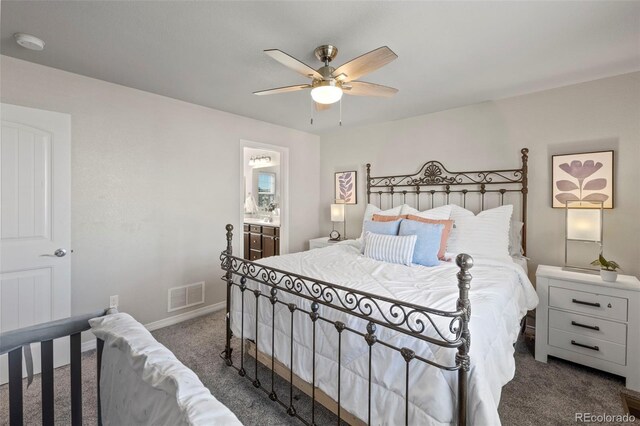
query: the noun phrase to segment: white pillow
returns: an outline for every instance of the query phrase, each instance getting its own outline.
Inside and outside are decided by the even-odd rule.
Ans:
[[[509,244],[510,222],[513,209],[513,205],[507,205],[483,211],[476,215],[472,212],[456,205],[452,205],[451,218],[455,221],[455,225],[450,234],[447,246],[447,252],[454,253],[463,253],[494,257],[509,257]]]
[[[386,210],[382,210],[376,206],[371,204],[368,204],[365,211],[362,224],[362,231],[361,235],[359,239],[363,241],[364,235],[364,222],[373,220],[373,215],[376,214],[388,216],[399,216],[403,206],[399,206]]]
[[[509,235],[510,239],[509,244],[509,252],[511,256],[523,256],[522,237],[522,231],[524,224],[523,222],[515,220],[511,220],[510,227]]]
[[[450,219],[455,220],[466,217],[475,216],[473,212],[462,207],[454,204],[452,204],[448,206],[451,207]]]
[[[403,206],[399,206],[386,210],[382,210],[376,206],[371,204],[368,204],[365,211],[363,222],[372,220],[374,214],[389,216],[399,216]]]
[[[452,205],[447,205],[441,206],[423,211],[420,211],[405,204],[402,206],[401,215],[413,215],[418,216],[424,218],[435,220],[446,220],[450,219],[452,209]]]
[[[417,239],[417,235],[411,235],[401,236],[377,234],[366,231],[365,238],[366,243],[364,251],[365,257],[385,262],[405,265],[410,266],[412,262]]]

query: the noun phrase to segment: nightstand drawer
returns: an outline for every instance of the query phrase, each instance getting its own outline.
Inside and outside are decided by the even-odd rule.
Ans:
[[[549,295],[549,306],[588,314],[623,321],[627,321],[627,299],[616,297],[592,293],[551,286],[555,280],[550,280]],[[563,281],[555,281],[559,284]]]
[[[627,344],[626,343],[627,325],[603,319],[566,312],[553,309],[549,309],[549,328],[553,328],[568,332],[582,335],[623,345]]]
[[[574,333],[571,333],[556,329],[550,327],[549,332],[549,345],[574,352],[615,363],[621,365],[626,365],[626,346]]]

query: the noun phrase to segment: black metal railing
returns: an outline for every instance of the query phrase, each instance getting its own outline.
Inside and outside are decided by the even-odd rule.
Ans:
[[[82,425],[82,379],[81,356],[81,333],[90,329],[89,319],[105,315],[109,311],[101,310],[96,312],[53,321],[6,332],[0,334],[0,355],[8,353],[9,373],[9,421],[11,426],[18,426],[23,425],[23,347],[35,343],[40,343],[41,365],[42,421],[42,425],[54,425],[54,354],[53,347],[54,340],[69,336],[70,340],[70,373],[71,421],[73,426]],[[103,340],[97,339],[97,406],[98,424],[101,424],[100,395],[100,374],[103,344]]]
[[[376,295],[259,264],[232,255],[233,225],[226,225],[227,249],[220,254],[222,270],[226,271],[223,279],[227,283],[226,334],[225,349],[221,355],[228,366],[234,367],[240,375],[249,379],[255,387],[264,390],[269,398],[283,406],[289,415],[296,417],[306,424],[314,425],[316,420],[316,324],[320,322],[332,325],[336,329],[338,345],[336,362],[338,366],[336,389],[338,425],[342,422],[341,380],[343,337],[345,332],[360,336],[368,346],[368,384],[369,400],[366,423],[371,424],[377,420],[371,418],[371,407],[372,363],[374,345],[380,345],[398,353],[405,362],[405,425],[410,423],[409,412],[410,376],[412,363],[419,362],[447,371],[457,371],[458,381],[456,400],[458,425],[465,425],[467,421],[467,397],[470,335],[469,330],[470,311],[469,292],[471,277],[469,270],[473,265],[473,258],[463,253],[455,259],[460,270],[457,275],[459,295],[454,311],[444,311]],[[308,393],[311,398],[311,419],[303,418],[295,407],[293,394],[294,384],[293,360],[294,356],[294,327],[299,327],[305,318],[311,321],[312,344],[312,365],[310,389]],[[276,305],[284,306],[290,312],[289,329],[289,359],[291,367],[288,371],[288,398],[277,395],[275,388],[275,347]],[[398,347],[384,340],[376,331],[379,326],[424,342],[457,351],[455,355],[455,363],[448,365],[418,354],[408,347]],[[265,387],[258,378],[258,364],[260,356],[258,335],[260,300],[265,300],[263,308],[271,306],[271,349],[270,362],[263,362],[271,371],[271,383]],[[232,356],[231,301],[234,286],[240,292],[240,364],[236,367]],[[251,354],[245,354],[245,298],[247,294],[255,296],[255,333],[253,337],[255,347]],[[367,324],[362,331],[354,327],[353,323],[329,319],[329,314],[336,311],[362,320]],[[253,371],[249,372],[245,355],[253,356]],[[440,330],[444,320],[447,331]],[[256,284],[252,287],[247,285],[249,281]],[[287,324],[278,324],[283,329]]]

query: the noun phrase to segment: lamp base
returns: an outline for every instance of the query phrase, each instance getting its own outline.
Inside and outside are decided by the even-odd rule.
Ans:
[[[561,269],[564,271],[576,272],[594,275],[598,275],[600,274],[600,270],[598,269],[584,268],[583,267],[571,266],[566,265]]]

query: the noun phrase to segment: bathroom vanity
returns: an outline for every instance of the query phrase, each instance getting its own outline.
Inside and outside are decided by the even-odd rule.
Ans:
[[[264,221],[252,220],[246,218],[244,225],[244,258],[253,261],[280,254],[280,230],[279,223],[265,223]]]

